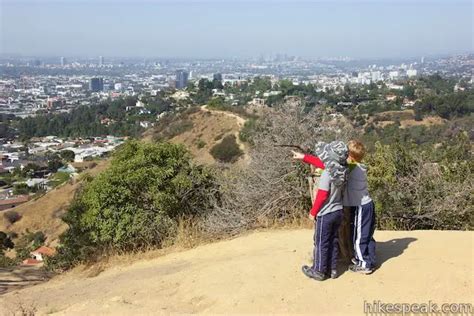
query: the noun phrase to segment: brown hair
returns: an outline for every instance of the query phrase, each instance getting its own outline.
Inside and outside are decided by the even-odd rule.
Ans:
[[[362,161],[365,155],[366,151],[364,144],[358,140],[350,140],[348,143],[349,154],[352,158],[358,162]]]

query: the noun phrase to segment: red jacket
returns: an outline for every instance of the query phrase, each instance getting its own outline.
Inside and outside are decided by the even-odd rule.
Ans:
[[[312,209],[310,210],[310,214],[314,217],[316,217],[321,208],[329,197],[329,192],[325,190],[318,189],[314,203]],[[320,169],[325,169],[325,165],[324,164],[318,157],[306,154],[305,155],[303,159],[303,162],[310,164]]]

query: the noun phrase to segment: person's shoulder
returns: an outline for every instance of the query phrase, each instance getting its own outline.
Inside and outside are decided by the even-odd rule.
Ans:
[[[356,163],[354,168],[353,169],[353,170],[357,170],[357,171],[366,173],[368,169],[367,165],[366,165],[362,163]]]
[[[364,179],[364,181],[367,181],[367,170],[368,170],[367,166],[359,162],[352,172],[350,172],[349,178],[353,179],[354,180],[360,180]]]

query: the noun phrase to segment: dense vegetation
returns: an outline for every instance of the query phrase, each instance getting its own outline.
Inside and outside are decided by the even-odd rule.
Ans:
[[[16,135],[21,139],[27,140],[32,137],[53,135],[61,137],[89,137],[110,135],[121,136],[137,136],[144,130],[139,124],[140,121],[156,121],[156,116],[170,109],[170,101],[165,99],[165,95],[161,94],[156,96],[143,96],[142,101],[145,107],[135,107],[137,101],[137,97],[130,97],[113,100],[109,100],[88,106],[83,105],[76,108],[67,113],[45,113],[23,119],[5,115],[0,115],[0,137],[12,138]]]
[[[84,137],[114,135],[119,136],[134,135],[138,135],[141,129],[133,116],[126,112],[127,105],[135,105],[136,100],[132,98],[99,103],[93,106],[80,106],[67,113],[38,115],[38,116],[26,118],[18,122],[19,137],[26,139],[37,136],[44,136],[53,135],[61,137]],[[105,124],[100,121],[106,118],[110,120],[111,124]]]
[[[415,114],[417,119],[421,119],[422,116],[427,115],[437,115],[443,118],[448,119],[465,116],[474,112],[474,91],[463,91],[465,92],[450,93],[442,96],[432,95],[423,98],[415,104]]]
[[[4,255],[5,250],[12,249],[14,246],[14,244],[9,236],[5,232],[1,231],[0,232],[0,267],[8,267],[16,265],[16,261]]]
[[[39,247],[43,245],[46,239],[45,235],[41,231],[33,232],[27,231],[20,236],[18,236],[14,233],[10,233],[0,232],[0,267],[9,267],[14,266],[20,263],[25,259],[30,258],[30,253],[35,250]],[[9,249],[14,249],[16,253],[15,258],[10,258],[5,255],[5,250]],[[17,237],[15,243],[11,240]]]
[[[61,237],[61,246],[58,250],[58,255],[49,261],[50,267],[67,268],[78,262],[93,259],[97,255],[107,250],[124,250],[141,249],[151,246],[161,246],[165,239],[173,237],[176,232],[178,219],[183,216],[202,216],[210,207],[209,199],[216,193],[213,184],[213,175],[205,168],[191,164],[191,157],[183,146],[166,143],[153,144],[129,141],[117,151],[113,157],[110,168],[85,185],[69,208],[64,220],[70,227]]]
[[[461,229],[468,230],[474,228],[474,203],[472,192],[474,185],[474,180],[472,176],[474,169],[474,164],[472,159],[470,142],[464,134],[460,134],[456,139],[450,142],[445,142],[435,150],[425,151],[415,145],[397,142],[387,145],[375,144],[375,150],[368,156],[370,193],[375,200],[378,217],[378,228],[383,229]]]

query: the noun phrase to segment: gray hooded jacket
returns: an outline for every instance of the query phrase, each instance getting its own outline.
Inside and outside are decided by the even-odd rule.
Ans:
[[[354,168],[349,172],[346,185],[343,194],[343,205],[351,207],[364,205],[372,201],[369,194],[368,188],[367,171],[367,167],[362,164],[356,164]]]

